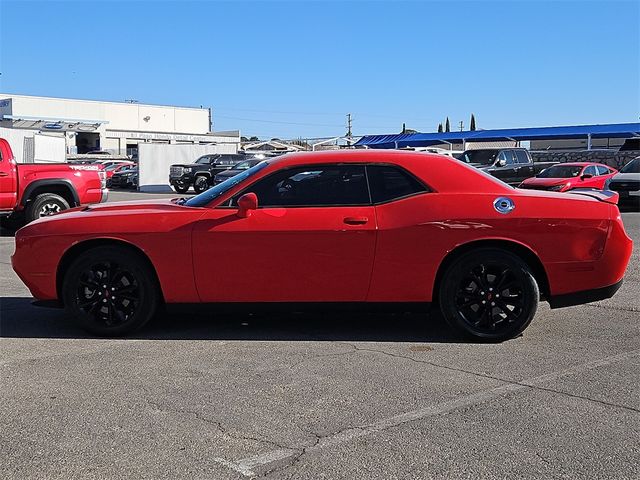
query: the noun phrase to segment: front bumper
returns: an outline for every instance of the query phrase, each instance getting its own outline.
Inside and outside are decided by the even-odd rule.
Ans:
[[[183,175],[179,177],[170,177],[168,182],[172,185],[176,185],[179,187],[188,187],[193,184],[194,179],[194,175]]]

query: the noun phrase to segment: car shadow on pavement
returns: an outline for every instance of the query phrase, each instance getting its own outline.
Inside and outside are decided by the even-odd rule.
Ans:
[[[123,339],[174,340],[312,341],[352,341],[457,343],[469,341],[455,334],[444,322],[439,313],[322,313],[253,314],[249,313],[223,314],[161,314],[141,330]],[[0,338],[62,338],[77,339],[94,337],[74,325],[61,309],[49,309],[32,306],[32,298],[18,297],[3,297],[0,301]]]

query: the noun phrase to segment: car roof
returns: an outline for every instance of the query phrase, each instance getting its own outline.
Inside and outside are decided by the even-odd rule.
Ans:
[[[607,167],[609,166],[600,163],[594,162],[569,162],[565,163],[562,163],[557,165],[576,166],[584,166],[582,167],[591,166],[602,166]]]
[[[469,182],[473,182],[475,191],[480,192],[508,191],[510,187],[491,176],[483,173],[474,167],[449,156],[422,152],[376,149],[354,149],[352,150],[335,150],[316,152],[296,152],[265,160],[270,166],[264,170],[264,175],[283,168],[337,163],[370,164],[392,164],[404,168],[425,181],[429,187],[437,191],[458,192],[468,192]]]

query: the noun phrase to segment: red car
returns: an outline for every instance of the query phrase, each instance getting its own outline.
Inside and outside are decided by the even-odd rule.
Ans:
[[[564,163],[555,165],[544,170],[534,177],[524,180],[519,186],[519,188],[564,192],[578,188],[598,189],[603,191],[606,180],[614,176],[618,171],[611,167],[598,163],[576,162],[574,163]]]
[[[126,169],[136,166],[134,162],[123,161],[123,162],[112,163],[104,168],[106,175],[107,180],[111,178],[114,174]]]
[[[0,137],[0,217],[7,216],[17,217],[21,223],[30,222],[38,218],[51,215],[82,204],[103,202],[107,199],[108,191],[105,187],[106,180],[105,173],[96,165],[72,165],[65,163],[35,163],[27,164],[17,163],[8,141]]]
[[[437,303],[447,321],[457,329],[473,336],[493,341],[511,338],[523,331],[532,320],[541,297],[557,308],[611,297],[620,286],[632,249],[632,240],[626,235],[616,203],[617,193],[588,191],[573,195],[515,189],[459,161],[442,156],[398,151],[353,150],[294,154],[266,160],[194,197],[81,207],[33,223],[17,232],[13,267],[37,299],[61,304],[80,325],[98,335],[120,335],[145,325],[161,304],[213,304],[257,309],[265,306],[292,308],[342,307],[379,309],[384,306],[406,311]]]

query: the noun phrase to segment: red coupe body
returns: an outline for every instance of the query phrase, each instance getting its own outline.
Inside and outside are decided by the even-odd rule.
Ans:
[[[536,176],[525,180],[519,185],[519,188],[565,192],[573,189],[582,188],[597,189],[602,190],[607,180],[615,175],[618,171],[611,167],[599,163],[577,162],[570,163],[561,163],[548,168]]]
[[[392,151],[355,151],[292,154],[266,161],[247,171],[245,178],[235,177],[186,202],[182,200],[155,200],[132,203],[116,203],[77,208],[30,224],[17,232],[13,267],[38,300],[60,300],[66,271],[73,260],[88,249],[103,245],[124,245],[139,253],[154,270],[164,303],[380,302],[427,303],[435,300],[443,272],[456,256],[482,246],[508,250],[526,261],[534,273],[542,295],[555,307],[611,296],[622,279],[631,254],[632,242],[625,232],[615,200],[593,191],[593,196],[521,190],[513,188],[461,162],[441,156]],[[289,183],[319,185],[325,192],[339,185],[341,198],[321,204],[311,198],[291,197]],[[282,193],[275,202],[259,186],[284,173],[287,180],[278,184]],[[256,190],[260,204],[247,212],[239,195]],[[327,171],[337,168],[350,172],[319,184]],[[358,199],[349,189],[358,190],[364,184],[366,200]],[[416,191],[407,193],[412,181]]]

